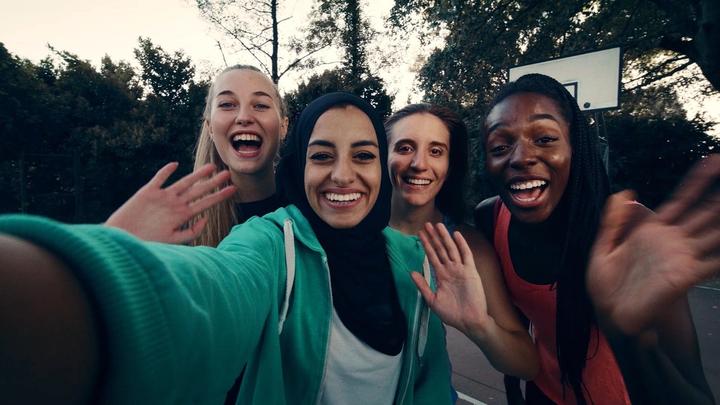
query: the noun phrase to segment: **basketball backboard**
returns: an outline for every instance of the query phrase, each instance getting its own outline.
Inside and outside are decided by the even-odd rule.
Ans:
[[[617,47],[607,49],[578,54],[561,58],[553,59],[531,64],[512,67],[509,70],[509,80],[514,81],[525,74],[534,73],[540,73],[553,77],[565,86],[575,97],[581,110],[586,111],[592,111],[619,108],[619,102],[621,71],[621,48]]]

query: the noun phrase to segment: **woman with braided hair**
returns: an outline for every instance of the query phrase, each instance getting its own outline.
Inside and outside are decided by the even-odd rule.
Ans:
[[[561,404],[698,403],[714,402],[701,367],[698,344],[685,293],[692,284],[720,270],[720,199],[717,192],[720,181],[720,157],[712,156],[700,163],[680,190],[654,214],[624,193],[610,196],[607,175],[599,156],[597,145],[573,97],[555,79],[533,73],[503,87],[490,106],[483,131],[487,171],[500,196],[483,201],[475,210],[476,225],[493,244],[504,283],[494,283],[495,288],[506,288],[511,302],[529,321],[541,370],[526,385],[525,402],[531,404]],[[419,275],[412,276],[430,306],[447,324],[455,320],[465,325],[491,324],[482,291],[485,280],[474,268],[488,265],[482,257],[476,260],[460,232],[450,233],[443,224],[427,225],[420,235],[437,276],[437,291],[431,291]],[[491,336],[480,334],[479,346]],[[482,299],[467,299],[474,295]]]

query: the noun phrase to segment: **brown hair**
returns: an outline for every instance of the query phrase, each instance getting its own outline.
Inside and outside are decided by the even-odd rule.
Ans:
[[[468,138],[466,126],[460,117],[450,109],[438,105],[425,103],[407,105],[390,116],[385,123],[385,129],[389,139],[392,135],[392,129],[397,122],[407,117],[417,114],[429,114],[439,119],[448,130],[450,136],[449,155],[449,167],[443,186],[435,198],[438,210],[452,219],[456,223],[460,225],[463,221],[465,210],[463,190],[468,167]]]

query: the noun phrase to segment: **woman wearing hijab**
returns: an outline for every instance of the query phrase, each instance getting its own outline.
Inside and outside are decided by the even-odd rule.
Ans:
[[[177,246],[140,241],[123,232],[99,225],[67,226],[43,218],[20,216],[0,218],[0,267],[0,282],[4,292],[0,301],[0,328],[3,332],[0,377],[4,398],[10,401],[68,403],[87,401],[117,403],[221,403],[240,370],[245,368],[237,403],[283,404],[287,403],[438,404],[450,402],[449,367],[441,322],[427,310],[408,273],[423,268],[423,250],[418,241],[387,228],[391,190],[386,166],[387,146],[382,124],[369,104],[350,94],[335,93],[318,98],[303,111],[279,166],[281,186],[292,205],[236,227],[218,248]]]

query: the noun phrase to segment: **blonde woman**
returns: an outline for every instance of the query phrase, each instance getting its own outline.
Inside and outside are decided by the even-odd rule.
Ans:
[[[196,148],[194,172],[164,189],[162,185],[177,168],[177,162],[170,163],[159,170],[155,176],[109,218],[106,225],[123,229],[143,239],[171,243],[190,243],[196,245],[216,246],[229,232],[231,227],[256,215],[261,216],[283,206],[283,200],[276,195],[273,163],[279,147],[287,132],[288,120],[282,99],[276,87],[268,77],[255,67],[246,65],[236,65],[226,69],[218,75],[208,91],[201,130]],[[223,187],[229,179],[231,184]]]

